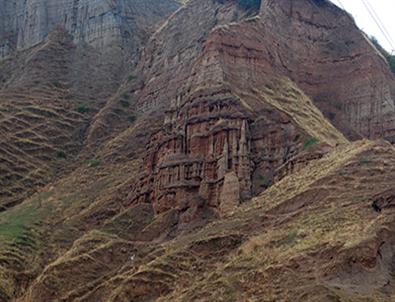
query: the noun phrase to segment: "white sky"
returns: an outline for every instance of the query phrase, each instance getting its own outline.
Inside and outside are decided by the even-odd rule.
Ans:
[[[368,34],[376,37],[382,46],[390,52],[394,51],[395,55],[395,0],[330,0],[341,8],[340,2],[347,11],[353,15],[359,27]],[[369,14],[368,11],[364,5],[364,1],[372,7],[388,32],[390,42],[392,42],[392,47]]]

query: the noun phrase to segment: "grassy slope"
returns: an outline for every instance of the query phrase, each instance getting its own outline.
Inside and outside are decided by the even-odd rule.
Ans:
[[[44,188],[38,193],[21,204],[0,214],[0,276],[0,292],[5,296],[13,296],[13,292],[17,290],[16,294],[40,272],[49,259],[55,259],[71,246],[75,240],[99,224],[122,211],[128,190],[129,182],[133,181],[137,168],[138,162],[132,160],[121,164],[113,164],[100,161],[93,167],[89,161],[82,164],[82,166],[65,178]]]
[[[373,210],[372,203],[391,189],[395,175],[395,149],[388,144],[383,142],[360,141],[337,148],[322,159],[312,163],[297,174],[288,176],[252,201],[246,203],[230,215],[209,224],[202,229],[177,237],[169,241],[150,241],[171,227],[173,213],[167,213],[154,219],[149,207],[143,205],[105,214],[108,218],[106,223],[94,223],[96,217],[100,217],[100,212],[92,209],[107,209],[109,200],[117,195],[102,192],[106,197],[96,197],[82,204],[74,200],[76,206],[57,216],[67,218],[51,239],[64,240],[66,234],[73,234],[78,240],[64,244],[64,250],[59,249],[59,240],[53,260],[35,280],[32,286],[22,301],[35,301],[40,297],[49,301],[55,298],[83,301],[149,301],[160,297],[160,301],[285,301],[372,301],[391,301],[395,293],[391,263],[393,240],[393,211],[390,206],[384,207],[380,213]],[[77,183],[67,182],[58,185],[49,199],[51,204]],[[88,186],[84,177],[80,188]],[[110,176],[113,181],[120,174]],[[64,208],[59,201],[58,209]],[[92,207],[84,208],[93,202]]]

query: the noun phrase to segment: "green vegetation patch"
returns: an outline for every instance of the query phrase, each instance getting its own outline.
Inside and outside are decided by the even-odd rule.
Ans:
[[[82,114],[86,113],[90,111],[89,107],[85,104],[80,104],[75,108],[75,112],[76,110],[77,112]]]
[[[90,159],[92,160],[88,160],[87,164],[89,168],[90,167],[93,168],[93,167],[97,167],[101,164],[101,160],[95,159]]]
[[[395,74],[395,55],[392,55],[389,53],[381,46],[376,38],[372,36],[370,39],[371,41],[380,52],[386,59],[393,74]]]
[[[58,149],[55,153],[57,158],[64,159],[67,157],[66,152],[64,150]]]
[[[237,0],[237,2],[239,5],[241,7],[248,10],[255,10],[259,9],[261,4],[261,0]]]
[[[25,232],[30,224],[32,224],[38,220],[39,212],[36,207],[31,206],[25,207],[7,211],[4,214],[0,215],[0,237],[4,238],[8,241],[15,241],[24,237]]]
[[[310,137],[306,139],[303,146],[303,149],[306,150],[319,143],[319,140],[317,138],[313,137]]]
[[[122,99],[120,101],[121,106],[125,108],[131,107],[130,106],[130,104],[128,100]]]
[[[133,75],[129,75],[128,78],[128,82],[132,81],[136,79],[137,79],[137,77]]]
[[[56,80],[55,79],[52,83],[53,86],[57,88],[61,88],[62,85],[61,85],[60,81]]]
[[[136,116],[132,115],[129,115],[131,116],[127,116],[129,117],[127,118],[130,123],[134,123],[136,120]]]

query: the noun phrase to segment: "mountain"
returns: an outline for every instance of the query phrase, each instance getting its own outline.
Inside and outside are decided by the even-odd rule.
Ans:
[[[94,1],[65,1],[61,2],[37,1],[7,1],[0,2],[2,24],[0,31],[0,47],[6,55],[0,62],[0,127],[3,138],[1,142],[0,208],[6,208],[18,203],[40,186],[45,184],[65,166],[64,159],[76,157],[83,147],[85,134],[96,113],[117,90],[123,79],[127,77],[138,59],[141,49],[159,24],[180,6],[174,1]]]
[[[153,0],[91,1],[0,1],[0,301],[359,301],[391,301],[395,298],[394,277],[394,227],[392,204],[394,200],[395,144],[395,79],[385,57],[355,24],[351,16],[327,0],[191,0],[182,2]]]

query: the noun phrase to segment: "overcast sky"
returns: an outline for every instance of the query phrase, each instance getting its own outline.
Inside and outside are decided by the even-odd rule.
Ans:
[[[359,27],[367,33],[367,34],[375,36],[379,41],[382,46],[390,52],[395,50],[395,0],[330,0],[340,7],[341,7],[340,2],[347,11],[353,15]],[[387,40],[378,27],[370,15],[364,5],[364,1],[369,4],[374,10],[378,16],[388,32],[390,42],[392,42],[392,46]]]

